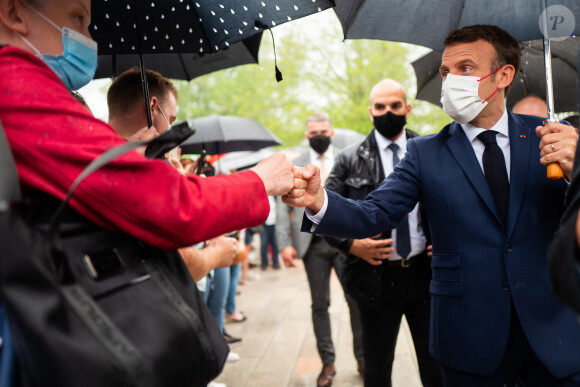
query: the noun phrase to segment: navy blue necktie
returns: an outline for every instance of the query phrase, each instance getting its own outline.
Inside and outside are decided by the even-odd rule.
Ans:
[[[408,215],[405,215],[396,230],[396,251],[403,259],[408,257],[408,256],[411,251],[410,233],[409,228]],[[393,152],[393,169],[398,164],[400,160],[398,154],[399,147],[396,143],[392,143],[387,147]]]
[[[509,188],[509,183],[505,161],[503,153],[497,143],[496,136],[498,132],[491,130],[486,130],[477,136],[485,145],[485,149],[483,155],[483,161],[484,173],[495,203],[499,216],[505,226],[507,220]]]

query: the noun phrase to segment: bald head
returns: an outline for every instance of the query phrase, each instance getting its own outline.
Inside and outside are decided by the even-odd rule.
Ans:
[[[402,98],[406,105],[406,93],[405,89],[403,85],[397,81],[392,79],[383,79],[375,85],[372,89],[370,93],[370,102],[372,106],[373,100],[377,95],[382,94],[399,94]]]
[[[538,96],[528,96],[523,98],[515,104],[512,110],[513,113],[520,114],[532,115],[542,117],[548,117],[548,110],[546,102]]]
[[[410,115],[412,106],[406,102],[406,95],[404,87],[401,83],[392,79],[383,79],[372,88],[370,95],[370,101],[371,105],[368,109],[370,119],[379,133],[384,137],[394,141],[403,133],[403,128],[406,120]],[[377,117],[386,116],[391,117],[386,121],[382,118],[377,120]],[[391,115],[387,115],[390,111]]]

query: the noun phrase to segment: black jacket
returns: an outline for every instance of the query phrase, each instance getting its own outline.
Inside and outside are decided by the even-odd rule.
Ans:
[[[551,279],[554,290],[560,299],[580,314],[580,251],[576,237],[576,224],[580,207],[580,147],[577,147],[572,179],[569,187],[566,193],[566,208],[561,220],[560,226],[555,238],[552,242],[548,255],[549,259]]]
[[[385,177],[373,129],[363,142],[346,148],[337,156],[332,170],[325,184],[325,188],[348,198],[362,200],[371,192],[378,188]],[[324,239],[331,245],[346,255],[347,259],[342,273],[343,283],[348,293],[362,306],[372,306],[377,304],[381,289],[381,273],[384,266],[372,266],[361,259],[348,253],[353,242],[352,239],[337,238],[324,236]],[[418,134],[405,128],[407,139],[417,137]],[[421,210],[422,223],[426,237],[429,238],[426,228],[427,223]],[[387,235],[390,234],[390,230],[385,230]]]

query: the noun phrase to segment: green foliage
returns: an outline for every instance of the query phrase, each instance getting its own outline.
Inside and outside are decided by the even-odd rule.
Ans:
[[[434,133],[452,120],[438,107],[422,101],[414,101],[415,89],[415,76],[410,62],[418,56],[419,51],[416,46],[398,43],[373,40],[343,40],[341,27],[332,11],[327,11],[273,28],[278,65],[285,79],[278,84],[275,79],[273,45],[271,35],[265,32],[260,49],[259,65],[246,65],[220,71],[197,78],[190,82],[176,81],[180,94],[178,120],[215,114],[244,116],[255,120],[276,134],[283,142],[284,147],[296,146],[302,140],[307,116],[316,111],[324,111],[332,117],[334,126],[352,129],[367,134],[372,126],[368,114],[369,94],[372,87],[383,78],[394,78],[407,88],[408,101],[414,106],[407,126],[423,134]]]

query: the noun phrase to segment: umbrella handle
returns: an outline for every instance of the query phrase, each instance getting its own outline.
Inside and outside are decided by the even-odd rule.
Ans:
[[[558,179],[563,177],[563,171],[558,163],[551,163],[547,165],[547,178],[550,179]]]
[[[552,75],[551,52],[550,44],[549,31],[547,21],[548,17],[546,0],[541,0],[542,12],[543,36],[544,56],[546,83],[546,95],[548,110],[548,120],[544,121],[544,125],[550,122],[559,122],[554,116],[554,107],[553,94]],[[563,171],[558,163],[550,163],[547,167],[547,179],[557,179],[563,177]]]
[[[547,178],[550,179],[558,179],[563,177],[563,171],[558,163],[551,163],[547,165]],[[543,124],[546,125],[550,122],[560,122],[556,119],[554,118],[550,118],[546,120],[544,120]]]

